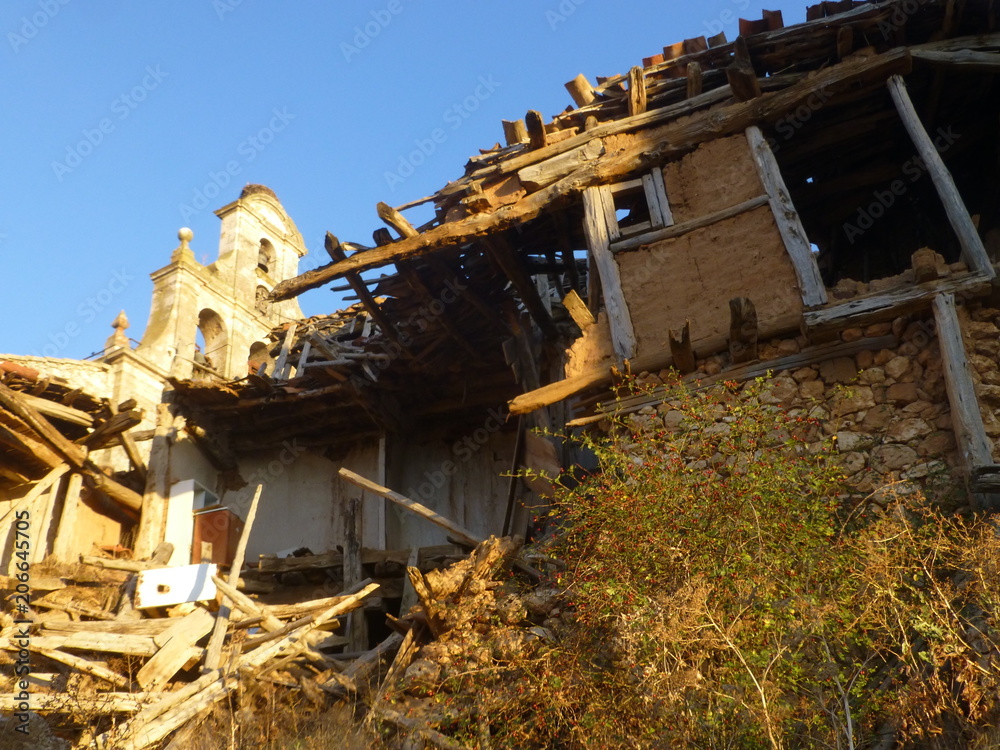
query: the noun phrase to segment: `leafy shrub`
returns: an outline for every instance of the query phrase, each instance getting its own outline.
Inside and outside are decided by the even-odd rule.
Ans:
[[[480,714],[490,716],[492,733],[509,747],[609,748],[642,747],[740,748],[889,747],[893,738],[911,746],[970,747],[996,719],[1000,664],[994,617],[1000,598],[1000,545],[989,521],[946,516],[919,495],[909,494],[881,511],[844,507],[838,457],[817,423],[769,404],[767,380],[741,385],[730,383],[697,392],[679,386],[668,388],[657,408],[614,419],[607,433],[583,435],[581,443],[598,457],[601,471],[583,476],[571,472],[561,479],[554,501],[556,532],[543,551],[566,563],[552,583],[565,590],[563,611],[545,622],[557,633],[557,641],[516,662],[470,671],[466,687],[478,696]]]

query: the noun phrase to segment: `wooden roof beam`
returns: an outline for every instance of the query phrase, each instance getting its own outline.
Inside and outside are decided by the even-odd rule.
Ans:
[[[808,101],[821,89],[833,99],[840,93],[855,93],[859,81],[870,82],[872,86],[882,85],[890,75],[909,72],[912,65],[907,49],[895,49],[876,57],[860,61],[854,60],[836,65],[780,91],[766,92],[752,100],[705,112],[699,112],[682,121],[671,122],[660,129],[655,143],[642,139],[622,154],[586,163],[553,184],[526,196],[514,204],[438,226],[412,237],[354,255],[344,261],[317,268],[278,284],[270,295],[274,301],[289,299],[350,272],[373,268],[434,251],[440,248],[467,243],[478,237],[497,233],[530,220],[578,195],[587,187],[619,181],[628,175],[661,163],[671,157],[683,154],[703,142],[741,132],[751,125],[773,121]]]
[[[368,288],[366,283],[358,273],[350,273],[345,276],[351,288],[357,295],[362,304],[380,328],[392,341],[400,343],[399,333],[393,324],[384,313]],[[336,236],[327,231],[324,243],[325,248],[333,261],[338,262],[344,261],[347,256],[345,250]]]
[[[550,338],[558,338],[558,330],[548,310],[545,306],[530,275],[524,267],[516,251],[505,237],[499,235],[482,240],[487,251],[511,282],[528,311],[544,334]]]

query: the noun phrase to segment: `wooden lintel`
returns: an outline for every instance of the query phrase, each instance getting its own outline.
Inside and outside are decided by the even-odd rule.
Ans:
[[[984,275],[991,279],[995,277],[996,273],[952,177],[934,143],[924,128],[910,98],[903,78],[899,75],[892,75],[888,82],[890,93],[904,125],[926,166],[943,204],[950,223],[962,248],[962,255],[970,270]]]
[[[993,464],[992,445],[986,434],[980,411],[970,364],[963,340],[954,294],[944,293],[936,295],[933,305],[937,335],[940,348],[946,385],[956,439],[966,474],[971,479],[977,468]]]
[[[745,132],[760,179],[768,195],[776,224],[795,271],[804,305],[811,307],[826,304],[827,297],[823,281],[807,235],[790,195],[773,152],[758,126],[751,126]]]

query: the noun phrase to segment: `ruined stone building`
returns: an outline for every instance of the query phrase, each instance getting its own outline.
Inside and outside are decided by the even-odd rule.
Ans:
[[[430,197],[435,218],[419,227],[405,217],[418,203],[376,209],[384,224],[368,247],[326,235],[330,263],[299,275],[304,242],[270,190],[253,185],[223,210],[219,261],[206,267],[196,263],[185,232],[168,265],[154,273],[153,309],[145,333],[133,349],[121,323],[98,361],[35,360],[5,354],[0,425],[0,509],[33,504],[49,541],[38,553],[69,556],[120,543],[145,558],[163,539],[175,544],[171,565],[200,561],[192,514],[203,506],[223,506],[239,522],[258,482],[266,487],[250,541],[248,561],[305,547],[311,552],[423,548],[446,543],[449,534],[401,507],[338,479],[343,467],[423,504],[478,536],[526,530],[539,500],[533,487],[508,476],[522,466],[553,470],[574,457],[533,428],[599,429],[622,371],[650,385],[669,379],[671,367],[692,382],[740,381],[773,372],[772,403],[819,418],[837,441],[852,482],[861,496],[885,481],[953,487],[957,504],[988,505],[997,485],[1000,332],[994,265],[1000,252],[1000,45],[995,4],[986,0],[866,3],[848,0],[812,6],[806,22],[785,28],[780,12],[742,23],[738,39],[698,37],[672,45],[621,75],[567,83],[574,105],[550,119],[535,111],[503,123],[505,141],[473,155],[461,176]],[[348,309],[304,320],[296,296],[333,283],[354,296]],[[628,397],[613,408],[670,424],[672,417],[647,397]]]

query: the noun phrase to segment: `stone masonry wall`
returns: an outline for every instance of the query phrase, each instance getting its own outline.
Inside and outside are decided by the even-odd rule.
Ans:
[[[846,342],[895,334],[899,343],[891,349],[864,350],[852,357],[837,357],[809,366],[773,371],[765,402],[787,409],[791,415],[817,418],[821,425],[809,434],[810,448],[817,451],[827,438],[833,437],[857,501],[890,485],[901,495],[920,490],[955,507],[965,503],[956,471],[959,461],[932,316],[908,318],[842,331],[841,338]],[[969,326],[976,351],[993,352],[974,355],[973,364],[983,367],[984,398],[1000,408],[1000,375],[997,364],[1000,332],[992,321],[1000,319],[1000,311],[979,314]],[[801,337],[762,342],[761,361],[793,355],[807,342]],[[667,404],[644,407],[634,420],[662,419],[668,429],[678,427],[680,415]],[[698,361],[701,376],[724,374],[727,355],[718,355]],[[659,374],[641,373],[639,383],[654,385],[672,376],[665,370]],[[986,412],[993,421],[992,436],[1000,438],[1000,420]]]

